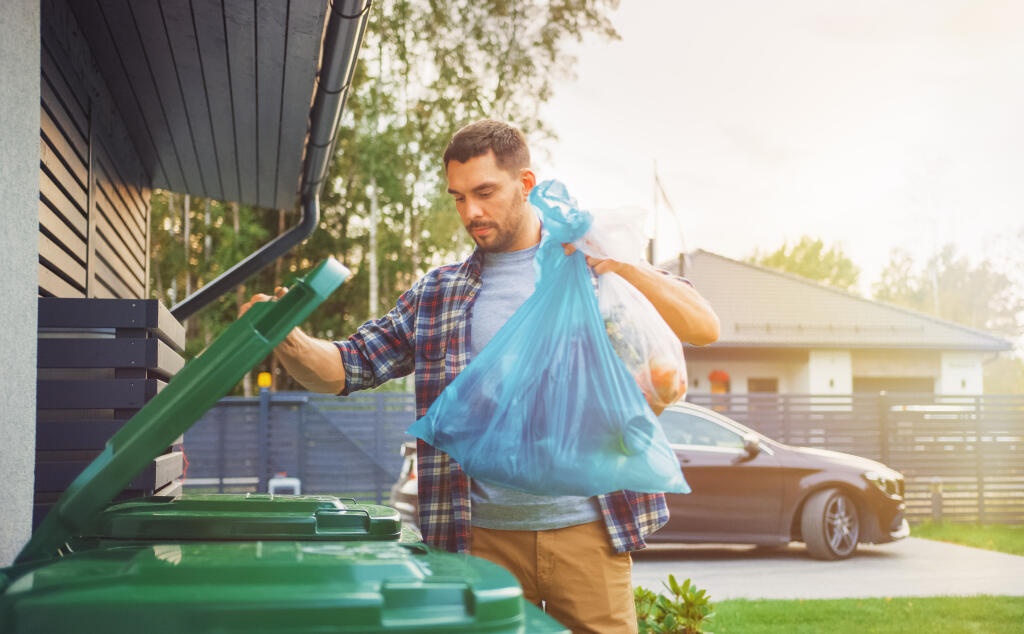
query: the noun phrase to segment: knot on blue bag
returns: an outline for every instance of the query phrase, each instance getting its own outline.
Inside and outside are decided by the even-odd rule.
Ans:
[[[547,180],[535,186],[529,196],[529,201],[540,211],[545,234],[552,242],[569,243],[580,239],[590,228],[593,218],[589,212],[580,208],[578,202],[569,194],[565,185],[558,180]]]

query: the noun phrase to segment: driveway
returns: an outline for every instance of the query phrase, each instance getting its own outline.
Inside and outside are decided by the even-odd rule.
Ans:
[[[689,576],[700,588],[707,589],[712,600],[739,598],[802,599],[990,594],[1024,596],[1024,557],[912,537],[882,546],[859,545],[857,554],[849,560],[830,562],[809,559],[802,543],[768,552],[748,546],[679,546],[658,544],[634,555],[633,583],[657,591],[664,591],[663,583],[673,573],[680,582]]]

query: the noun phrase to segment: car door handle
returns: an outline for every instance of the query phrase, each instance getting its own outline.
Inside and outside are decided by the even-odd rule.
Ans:
[[[692,461],[691,460],[691,459],[685,456],[678,456],[678,461],[683,464],[687,464]]]

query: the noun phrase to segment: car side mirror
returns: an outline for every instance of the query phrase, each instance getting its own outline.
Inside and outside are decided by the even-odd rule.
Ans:
[[[743,448],[749,458],[753,458],[760,453],[760,449],[759,438],[753,434],[746,434],[743,438]]]

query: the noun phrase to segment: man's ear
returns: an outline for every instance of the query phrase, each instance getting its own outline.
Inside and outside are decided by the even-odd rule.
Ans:
[[[527,200],[530,192],[536,184],[536,175],[528,167],[521,170],[520,178],[523,191],[524,200]]]

